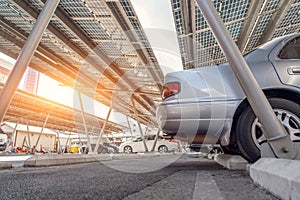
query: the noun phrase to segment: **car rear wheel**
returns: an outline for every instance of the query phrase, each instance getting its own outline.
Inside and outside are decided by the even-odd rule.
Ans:
[[[123,150],[124,150],[124,153],[132,153],[132,147],[130,146],[125,146]]]
[[[237,142],[240,150],[243,156],[250,162],[254,162],[260,158],[260,150],[261,144],[267,142],[262,130],[262,124],[258,120],[250,106],[242,113],[242,114],[238,120],[237,125]],[[284,127],[290,136],[292,140],[300,140],[300,105],[293,102],[289,100],[276,98],[270,98],[269,101],[272,106],[277,117],[284,126]]]
[[[158,150],[159,153],[167,153],[168,151],[168,150],[167,146],[163,145],[159,147]]]
[[[227,154],[240,155],[241,153],[239,148],[237,144],[236,143],[232,145],[231,143],[229,146],[222,146],[221,144],[221,148],[223,152],[223,153]]]

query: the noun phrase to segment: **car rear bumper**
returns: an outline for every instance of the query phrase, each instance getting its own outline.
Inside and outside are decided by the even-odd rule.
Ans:
[[[172,151],[178,151],[179,149],[177,142],[176,144],[172,145],[168,145],[167,148],[168,146],[168,151],[174,152]]]
[[[234,113],[239,101],[218,101],[216,102],[208,102],[186,103],[177,103],[171,104],[163,103],[158,107],[156,115],[158,123],[161,129],[166,133],[181,136],[186,136],[189,138],[195,138],[202,143],[212,144],[219,143],[221,138],[225,132],[229,132],[231,127],[232,120]]]

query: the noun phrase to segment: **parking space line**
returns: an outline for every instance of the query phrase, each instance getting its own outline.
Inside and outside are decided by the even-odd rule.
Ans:
[[[197,174],[193,196],[193,200],[223,200],[225,199],[221,196],[221,192],[220,192],[214,179],[213,178],[211,173],[206,173],[208,172],[202,173],[198,172]]]

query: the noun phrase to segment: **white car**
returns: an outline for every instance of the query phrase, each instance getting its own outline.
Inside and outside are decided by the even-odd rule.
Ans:
[[[0,134],[0,151],[4,151],[5,150],[7,145],[8,139],[6,134]]]
[[[161,153],[165,153],[169,152],[176,151],[179,149],[179,145],[177,141],[173,139],[168,140],[163,138],[162,136],[159,136],[155,147],[155,151],[157,151]],[[129,153],[141,152],[145,152],[145,148],[141,137],[138,137],[133,140],[122,143],[119,148],[120,150],[120,152]],[[148,151],[151,151],[155,140],[156,135],[148,135],[144,136]]]

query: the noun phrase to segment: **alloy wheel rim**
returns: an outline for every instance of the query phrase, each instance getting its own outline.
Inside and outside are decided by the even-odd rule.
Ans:
[[[283,109],[274,109],[275,115],[276,113],[277,118],[283,125],[285,129],[288,133],[289,134],[292,141],[300,141],[300,119],[298,116],[291,112]],[[267,140],[263,133],[262,125],[256,117],[252,124],[251,129],[251,133],[252,139],[254,142],[257,148],[260,148],[262,143],[263,145]]]
[[[161,148],[160,146],[160,151],[158,152],[163,153],[167,152],[167,147],[163,146]]]
[[[131,148],[127,146],[125,147],[124,148],[124,152],[126,153],[130,153],[131,152]]]

